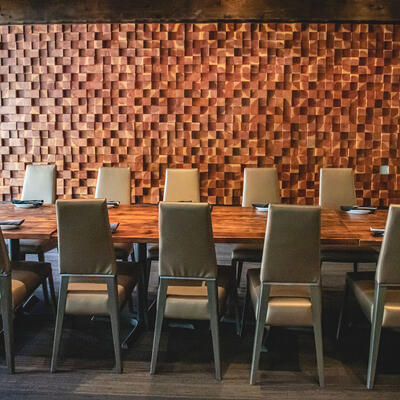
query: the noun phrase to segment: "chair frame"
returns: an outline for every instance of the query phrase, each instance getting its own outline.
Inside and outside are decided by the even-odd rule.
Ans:
[[[1,311],[3,326],[4,339],[5,345],[4,343],[6,358],[6,362],[9,374],[13,374],[15,371],[15,360],[14,356],[13,335],[14,328],[13,323],[12,297],[11,290],[11,274],[10,273],[6,274],[0,274],[0,284],[1,306]]]
[[[383,284],[375,281],[374,303],[371,324],[371,328],[369,350],[369,358],[367,372],[367,388],[371,390],[374,386],[376,371],[377,360],[379,352],[380,339],[381,335],[384,312],[386,290],[391,287],[395,287],[400,288],[400,284]],[[350,294],[348,278],[346,278],[346,283],[337,331],[336,339],[339,341],[343,330],[343,326],[347,318],[347,310],[349,295]]]
[[[221,364],[220,357],[219,334],[219,318],[218,297],[217,293],[218,287],[216,278],[201,278],[179,277],[160,276],[159,286],[157,296],[157,306],[155,326],[152,353],[150,369],[150,374],[155,374],[156,368],[161,334],[166,304],[167,292],[169,281],[174,280],[199,281],[206,282],[207,287],[209,314],[210,312],[210,325],[213,345],[213,349],[215,369],[215,376],[217,380],[221,380]]]
[[[20,309],[25,304],[34,296],[34,291],[26,299],[23,303],[14,309],[12,306],[12,273],[4,273],[0,275],[1,318],[2,316],[4,339],[5,345],[6,363],[10,374],[15,373],[14,348],[13,331],[14,333],[14,319],[15,311]],[[35,290],[42,284],[42,286],[45,299],[47,294],[47,304],[50,305],[52,311],[56,316],[55,305],[49,303],[48,298],[47,284],[46,279],[49,278],[45,276]]]
[[[115,369],[118,374],[123,373],[121,353],[120,325],[120,308],[118,298],[117,279],[117,275],[75,274],[60,274],[61,279],[58,305],[53,344],[53,348],[50,371],[53,373],[56,372],[64,318],[68,291],[69,277],[77,277],[94,278],[100,281],[106,281],[108,297],[108,310],[111,324],[115,359]],[[139,322],[143,318],[147,328],[148,321],[144,289],[143,270],[140,265],[139,280],[137,284],[138,306]],[[139,325],[135,325],[122,342],[123,345],[127,343]],[[122,309],[128,302],[129,306],[131,302],[131,296],[129,296],[121,308]]]
[[[256,373],[259,368],[259,363],[263,340],[264,332],[265,327],[269,333],[270,326],[265,324],[268,308],[269,297],[271,286],[307,286],[310,288],[311,302],[313,321],[313,328],[315,343],[318,374],[320,387],[324,387],[324,371],[323,348],[322,332],[321,313],[322,306],[321,293],[321,282],[314,283],[290,283],[286,282],[282,283],[261,283],[260,291],[256,313],[256,324],[253,348],[251,369],[250,378],[250,385],[256,384]],[[249,282],[247,276],[247,284],[245,302],[242,317],[241,337],[243,335],[246,323],[246,318],[249,308],[250,299]]]

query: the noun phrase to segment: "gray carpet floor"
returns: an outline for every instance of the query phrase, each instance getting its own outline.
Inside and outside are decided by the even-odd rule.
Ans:
[[[383,331],[375,391],[367,391],[365,387],[369,339],[369,325],[356,305],[352,306],[352,325],[344,332],[343,341],[339,344],[334,340],[346,271],[350,271],[352,265],[328,264],[323,265],[323,315],[324,349],[326,388],[318,388],[313,334],[311,330],[273,328],[266,344],[268,351],[261,356],[258,384],[253,386],[248,384],[254,330],[254,326],[250,325],[244,338],[239,338],[235,333],[234,325],[228,321],[222,323],[220,336],[223,380],[218,383],[214,378],[212,347],[210,333],[207,325],[201,324],[194,329],[166,326],[162,334],[157,375],[149,376],[149,369],[153,334],[152,330],[142,332],[123,354],[124,374],[118,375],[113,372],[113,351],[110,325],[107,321],[93,321],[86,317],[66,318],[59,360],[59,372],[53,374],[49,372],[54,326],[54,321],[42,299],[41,290],[36,293],[39,301],[30,308],[29,312],[17,316],[15,324],[16,375],[8,375],[5,366],[3,342],[0,346],[0,399],[78,399],[82,398],[95,399],[143,398],[160,399],[170,398],[189,399],[361,399],[400,399],[400,357],[399,332],[391,330]],[[230,245],[219,245],[216,250],[220,264],[230,264]],[[46,259],[52,262],[57,288],[58,281],[57,251],[46,254]],[[150,281],[150,296],[154,298],[157,281],[157,266],[154,262]],[[243,276],[239,292],[241,303],[244,296],[245,280]],[[131,325],[122,321],[122,335],[129,331]],[[361,265],[362,270],[374,270],[374,265]]]

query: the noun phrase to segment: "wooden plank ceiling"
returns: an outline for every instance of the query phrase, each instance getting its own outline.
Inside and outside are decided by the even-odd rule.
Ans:
[[[301,21],[313,22],[336,21],[355,21],[398,22],[400,18],[400,8],[397,0],[256,0],[135,0],[0,0],[0,24],[41,23],[56,23],[115,22],[158,22],[162,21],[185,22],[226,21],[282,21],[286,22]]]

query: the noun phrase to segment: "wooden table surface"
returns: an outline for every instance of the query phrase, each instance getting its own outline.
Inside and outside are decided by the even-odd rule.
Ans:
[[[321,243],[326,244],[361,245],[380,245],[382,238],[371,236],[370,227],[379,228],[384,228],[387,215],[387,210],[377,210],[375,214],[355,215],[333,210],[323,210],[321,220]],[[212,218],[215,243],[262,243],[265,235],[267,212],[260,212],[253,209],[237,206],[214,206],[212,213]],[[120,222],[119,228],[112,238],[117,242],[154,243],[158,242],[158,207],[154,205],[132,205],[109,209],[110,222]],[[25,209],[17,208],[10,204],[0,204],[0,220],[15,219],[26,219],[19,230],[3,230],[3,236],[8,239],[36,238],[45,239],[56,235],[56,220],[55,205],[46,205],[36,209]]]

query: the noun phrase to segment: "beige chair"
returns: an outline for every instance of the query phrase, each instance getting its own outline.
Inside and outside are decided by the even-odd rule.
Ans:
[[[247,290],[242,323],[243,330],[249,303],[253,304],[256,320],[256,326],[250,380],[250,384],[255,384],[255,374],[258,368],[264,329],[273,326],[312,326],[314,330],[318,371],[320,387],[324,385],[322,333],[321,326],[321,295],[320,272],[320,208],[308,206],[271,205],[269,210],[261,269],[250,269],[247,274]]]
[[[320,173],[319,204],[322,208],[340,210],[341,206],[345,205],[349,206],[356,205],[356,198],[354,182],[354,174],[352,168],[321,168]],[[321,247],[321,262],[329,262],[352,263],[354,272],[358,272],[358,263],[377,263],[379,255],[379,250],[373,247],[346,246],[330,245],[325,245]]]
[[[56,165],[27,165],[25,175],[22,193],[21,200],[43,200],[45,204],[54,204],[56,197]],[[27,254],[37,254],[39,262],[44,262],[44,254],[57,246],[57,241],[54,239],[20,239],[20,254],[23,258]]]
[[[116,262],[111,236],[106,200],[97,200],[66,200],[57,202],[57,212],[59,261],[61,280],[51,365],[51,372],[55,372],[61,336],[64,314],[79,315],[110,316],[112,329],[117,372],[122,373],[122,366],[120,350],[119,312],[130,299],[134,289],[138,284],[138,300],[140,300],[138,307],[142,307],[144,299],[143,275],[139,265],[131,262]]]
[[[163,318],[198,320],[210,320],[212,338],[213,343],[216,379],[221,379],[219,343],[219,315],[223,312],[227,298],[230,294],[236,305],[236,295],[235,278],[230,267],[217,267],[215,249],[212,230],[210,209],[208,203],[173,203],[161,202],[159,208],[160,256],[159,270],[160,278],[157,301],[157,310],[150,373],[155,374]]]
[[[95,194],[95,198],[104,198],[110,201],[118,201],[122,205],[131,205],[131,185],[130,168],[101,167],[99,169]],[[133,258],[133,243],[114,243],[114,247],[116,258],[127,262],[131,253]]]
[[[0,228],[0,296],[2,321],[5,345],[6,361],[9,373],[14,373],[15,369],[14,358],[13,333],[13,326],[14,312],[21,307],[33,294],[38,287],[42,284],[44,293],[47,293],[47,284],[46,279],[50,279],[51,275],[51,264],[40,262],[34,262],[16,261],[10,262],[2,233]]]
[[[191,202],[195,203],[200,202],[200,197],[199,174],[198,169],[167,169],[166,174],[163,201],[170,202]],[[159,245],[153,245],[148,247],[147,254],[147,272],[150,272],[152,261],[157,261],[159,258]]]
[[[242,207],[251,207],[254,203],[264,204],[268,203],[273,204],[277,204],[281,203],[279,182],[276,168],[245,168],[244,173],[244,183],[243,190]],[[232,253],[232,266],[237,272],[237,285],[240,285],[243,266],[243,263],[248,262],[261,262],[263,247],[262,245],[252,244],[238,244],[234,246]]]
[[[367,388],[372,389],[374,385],[377,359],[378,356],[381,328],[400,328],[400,267],[400,205],[391,205],[389,211],[385,232],[376,272],[348,273],[347,275],[344,299],[337,332],[337,339],[339,340],[343,323],[345,319],[345,312],[347,313],[349,291],[351,290],[360,305],[362,310],[371,324],[370,346],[367,379]]]

